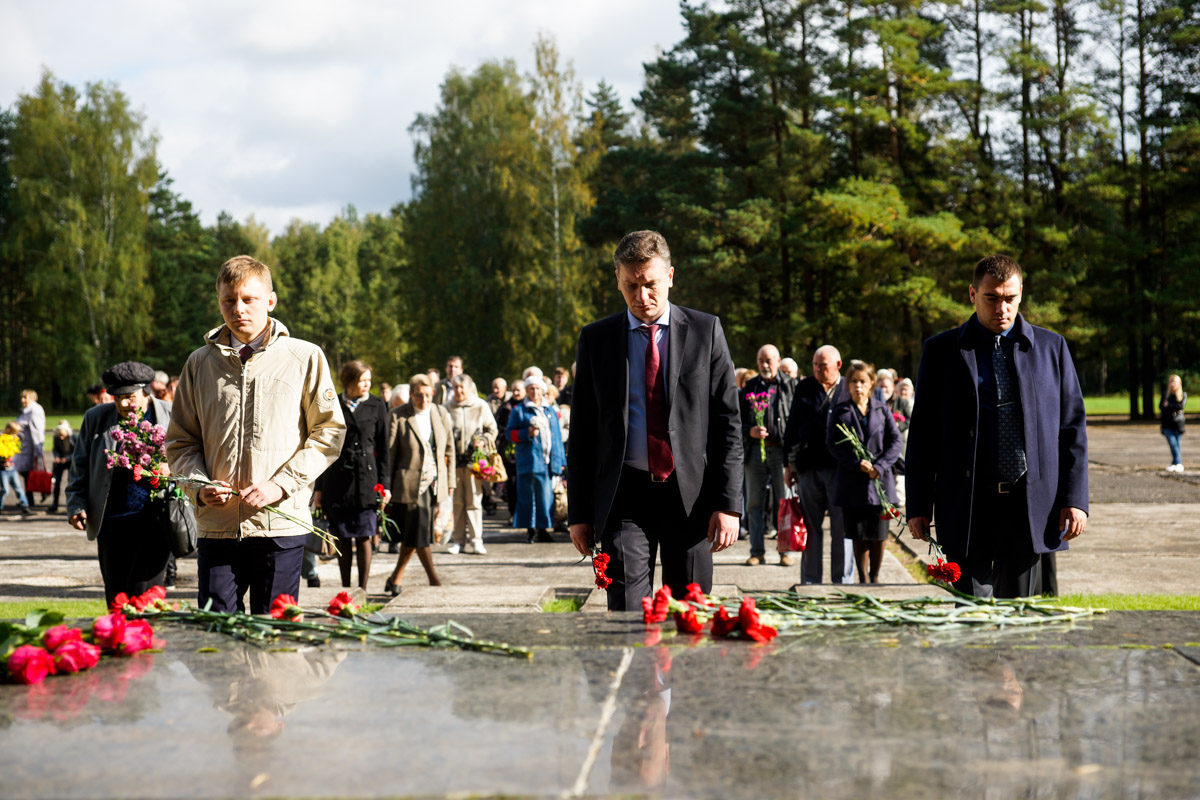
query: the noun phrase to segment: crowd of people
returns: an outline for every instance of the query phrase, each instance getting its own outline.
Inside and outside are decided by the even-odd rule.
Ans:
[[[614,256],[618,285],[629,311],[585,327],[572,369],[530,367],[512,381],[497,376],[484,396],[457,356],[396,386],[382,382],[374,395],[372,367],[359,359],[340,365],[337,387],[320,347],[294,339],[269,313],[276,307],[269,267],[243,255],[223,264],[216,284],[224,324],[209,332],[177,378],[135,361],[116,364],[87,392],[93,403],[76,435],[65,419],[53,430],[53,476],[40,487],[56,513],[64,479],[70,524],[97,541],[107,595],[139,593],[155,583],[173,584],[174,561],[161,530],[169,521],[138,481],[110,463],[117,421],[132,414],[146,430],[161,425],[168,471],[193,502],[199,535],[199,600],[220,608],[263,610],[276,594],[294,593],[301,576],[319,586],[311,518],[315,515],[336,539],[341,583],[367,589],[372,558],[382,545],[399,556],[383,590],[397,596],[408,564],[415,553],[431,585],[439,585],[432,547],[444,543],[448,554],[487,555],[482,519],[503,509],[531,545],[566,533],[581,554],[603,549],[621,579],[609,593],[610,608],[626,608],[647,593],[660,547],[665,584],[711,583],[711,554],[749,537],[748,567],[763,565],[781,500],[797,499],[809,533],[799,564],[802,583],[821,583],[824,548],[829,547],[830,583],[877,583],[890,524],[908,500],[909,529],[916,539],[928,538],[932,504],[950,482],[929,477],[986,461],[985,478],[965,484],[968,496],[995,483],[987,500],[1036,529],[1043,505],[1062,512],[1054,531],[1022,553],[1020,590],[1047,585],[1026,561],[1058,550],[1085,528],[1086,490],[1082,402],[1073,370],[1029,362],[1064,382],[1062,413],[1072,416],[1044,443],[1022,431],[1021,392],[1013,366],[1037,340],[1066,352],[1061,338],[1027,324],[1017,315],[1022,275],[1014,260],[994,255],[978,264],[969,290],[977,311],[963,327],[942,335],[979,352],[967,362],[976,390],[957,405],[925,408],[918,455],[909,457],[917,388],[958,371],[944,366],[925,374],[914,381],[822,345],[812,355],[809,375],[771,343],[760,347],[754,368],[734,368],[717,318],[666,302],[675,275],[666,241],[654,231],[627,235]],[[14,492],[22,515],[32,514],[31,478],[51,465],[44,457],[45,415],[34,390],[25,390],[20,415],[7,429],[19,445],[3,462],[0,508]],[[1175,374],[1161,400],[1162,428],[1172,452],[1171,471],[1183,470],[1179,446],[1186,396]],[[1036,460],[1037,447],[1055,447],[1072,473],[1071,507],[1038,493],[1060,466]],[[990,591],[998,561],[947,536],[947,554],[979,561],[965,577]],[[981,427],[980,447],[948,460],[954,448],[937,427],[962,411],[967,440]],[[942,406],[963,387],[956,383],[933,395]],[[782,536],[777,538],[780,565],[795,564]],[[601,387],[625,385],[626,397]]]

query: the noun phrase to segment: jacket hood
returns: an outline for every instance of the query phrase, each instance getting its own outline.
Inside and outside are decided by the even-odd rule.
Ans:
[[[225,323],[205,333],[205,344],[232,351],[232,347],[223,342],[231,337],[232,333]],[[269,318],[270,328],[264,347],[272,345],[281,337],[290,335],[286,326],[280,321],[274,318]]]

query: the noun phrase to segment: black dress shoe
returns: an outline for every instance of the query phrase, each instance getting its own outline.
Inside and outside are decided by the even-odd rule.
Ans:
[[[320,583],[320,577],[313,577],[308,579],[307,580],[307,586],[311,588],[319,588],[321,584]]]
[[[545,543],[553,542],[553,539],[549,531],[545,529],[539,529],[537,533],[536,539],[538,542]]]
[[[385,591],[393,597],[397,596],[401,593],[402,589],[399,584],[394,584],[389,580],[385,582]]]
[[[526,532],[526,542],[530,544],[534,543],[536,534],[535,530],[533,528],[529,528]]]

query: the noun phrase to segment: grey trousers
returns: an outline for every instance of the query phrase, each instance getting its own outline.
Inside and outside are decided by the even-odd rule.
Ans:
[[[822,584],[822,560],[825,538],[823,528],[826,514],[830,523],[830,556],[831,584],[854,583],[854,561],[852,540],[846,539],[841,508],[829,505],[832,495],[835,467],[811,470],[799,474],[799,491],[808,530],[807,546],[801,557],[801,581],[805,584]]]

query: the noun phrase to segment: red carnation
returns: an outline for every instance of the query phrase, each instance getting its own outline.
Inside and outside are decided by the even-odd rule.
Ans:
[[[29,685],[41,683],[47,676],[56,672],[56,668],[53,657],[45,649],[29,645],[23,645],[16,648],[10,656],[7,663],[7,667],[10,674],[16,682]]]
[[[376,483],[373,488],[373,491],[380,495],[384,493],[385,489],[381,483]]]
[[[133,473],[133,479],[135,483],[141,480],[143,472],[143,467],[139,464],[135,464],[132,469]]]
[[[687,602],[694,603],[709,608],[713,607],[713,603],[709,599],[702,590],[699,584],[695,583],[691,583],[686,586],[686,593],[684,599]]]
[[[778,635],[776,629],[762,624],[753,597],[744,597],[738,615],[738,624],[741,630],[750,638],[758,642],[766,642]]]
[[[43,635],[43,643],[46,649],[50,652],[55,652],[62,646],[72,641],[80,641],[82,637],[82,632],[78,629],[69,628],[63,624],[49,628]]]
[[[674,617],[677,630],[686,633],[698,633],[703,630],[703,625],[698,618],[694,609],[689,607],[684,611],[675,613]]]
[[[336,616],[340,616],[350,618],[359,612],[359,606],[353,604],[351,596],[346,592],[343,591],[334,597],[330,602],[326,610],[329,615]]]
[[[123,592],[119,592],[114,598],[109,607],[109,612],[115,612],[122,611],[126,605],[132,605],[129,596]]]
[[[272,618],[279,619],[298,619],[302,616],[302,612],[295,597],[285,594],[280,594],[274,600],[270,609],[269,613]]]
[[[732,632],[737,629],[738,621],[738,617],[731,617],[726,609],[722,606],[717,611],[712,620],[712,635],[715,637],[723,637],[727,636]]]
[[[643,598],[644,623],[656,623],[665,621],[669,613],[672,596],[669,586],[663,585],[652,598]]]
[[[889,520],[894,519],[898,519],[902,516],[900,512],[896,507],[892,507],[884,510],[879,519]]]
[[[100,661],[100,649],[94,645],[76,639],[64,642],[55,651],[53,657],[56,670],[63,673],[73,673],[94,667]]]
[[[961,578],[961,568],[954,562],[948,562],[939,557],[936,564],[927,565],[928,574],[935,580],[953,584]]]

